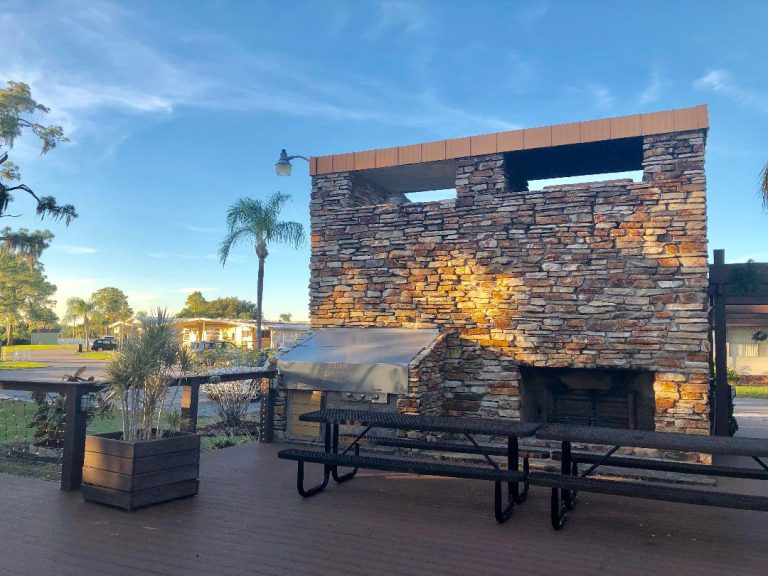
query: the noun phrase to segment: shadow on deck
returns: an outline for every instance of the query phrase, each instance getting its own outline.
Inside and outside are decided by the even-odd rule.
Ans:
[[[498,526],[493,517],[492,484],[479,481],[427,478],[361,471],[356,479],[342,486],[334,485],[314,498],[304,500],[295,492],[295,464],[275,457],[280,445],[248,445],[202,455],[200,494],[195,498],[168,503],[131,513],[83,502],[78,493],[60,492],[56,484],[0,474],[0,574],[134,575],[139,574],[199,575],[240,574],[504,574],[551,575],[644,574],[751,575],[763,573],[768,562],[768,519],[764,514],[584,494],[564,531],[554,532],[549,525],[549,491],[536,488],[507,524]]]

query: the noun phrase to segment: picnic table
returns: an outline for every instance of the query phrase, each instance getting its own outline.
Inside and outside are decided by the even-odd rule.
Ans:
[[[524,456],[524,470],[519,470],[519,438],[531,437],[540,425],[506,420],[469,417],[451,417],[340,409],[325,409],[301,415],[299,420],[324,424],[324,450],[284,449],[277,454],[281,458],[298,462],[297,489],[302,496],[309,497],[325,489],[331,476],[337,484],[350,480],[360,468],[494,481],[494,514],[500,524],[510,517],[515,504],[523,503],[528,491],[528,456]],[[486,465],[482,466],[398,457],[360,456],[361,442],[373,428],[430,433],[450,433],[464,436],[468,440],[468,444],[430,442],[405,439],[402,446],[422,450],[447,450],[482,455]],[[477,435],[506,438],[506,470],[490,456],[499,454],[497,450],[482,445],[475,439]],[[324,470],[322,483],[310,488],[304,486],[304,462],[323,464]],[[364,428],[342,451],[339,446],[339,432],[342,425],[358,426]],[[505,503],[502,494],[502,483],[507,483],[507,497]],[[352,468],[348,473],[339,474],[338,467]]]
[[[536,439],[561,441],[561,451],[553,455],[561,461],[560,474],[544,472],[530,473],[529,483],[551,488],[550,516],[553,527],[558,530],[563,526],[569,510],[573,509],[578,491],[592,492],[694,504],[750,510],[768,511],[768,497],[655,484],[647,481],[637,482],[590,477],[601,466],[620,467],[689,474],[750,479],[768,480],[768,464],[762,459],[768,456],[768,439],[711,436],[676,433],[620,429],[562,424],[545,424],[536,431]],[[721,466],[629,456],[615,456],[621,447],[748,457],[758,464],[759,469],[744,466]],[[573,443],[610,446],[605,453],[586,452],[574,453]],[[589,468],[579,474],[579,464],[590,464]]]
[[[560,529],[575,504],[578,491],[747,510],[768,511],[768,497],[712,490],[707,488],[672,486],[647,479],[635,481],[593,475],[603,466],[707,476],[768,480],[768,439],[698,435],[563,424],[547,424],[469,417],[450,417],[339,409],[325,409],[301,415],[300,420],[324,424],[324,450],[294,449],[280,450],[278,456],[298,462],[297,489],[306,498],[326,489],[331,477],[337,484],[353,479],[359,468],[492,481],[494,485],[494,513],[498,522],[505,522],[512,513],[514,505],[525,501],[530,484],[550,488],[550,522],[555,529]],[[433,459],[416,459],[409,454],[392,457],[360,455],[361,443],[367,438],[374,444],[430,451],[452,451],[483,456],[486,465],[481,466],[461,463],[446,463]],[[616,454],[621,447],[690,453],[749,457],[759,467],[711,465],[666,459]],[[552,457],[560,460],[560,472],[530,471],[528,459],[537,449],[528,447],[521,450],[519,439],[535,436],[536,440],[559,441],[561,448],[552,452]],[[468,443],[441,440],[432,442],[421,439],[368,437],[369,432],[374,428],[431,433],[445,433],[464,436]],[[304,486],[304,463],[323,464],[323,481],[310,489]],[[340,447],[340,426],[362,427],[347,446]],[[477,435],[506,439],[506,447],[483,445],[476,440]],[[506,456],[506,468],[502,468],[491,456]],[[573,451],[573,444],[590,445],[590,451]],[[595,446],[608,446],[605,453],[594,452]],[[502,489],[504,482],[508,488],[505,502]],[[352,469],[343,474],[339,474],[339,467]],[[582,472],[578,469],[581,464],[590,466]],[[522,456],[523,470],[518,466]]]

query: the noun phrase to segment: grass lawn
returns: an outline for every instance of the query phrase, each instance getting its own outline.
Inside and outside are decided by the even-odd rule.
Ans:
[[[44,345],[21,345],[3,346],[2,351],[6,353],[22,352],[44,350],[52,350],[77,349],[77,345]]]
[[[28,427],[28,423],[33,419],[37,406],[32,402],[7,399],[0,399],[0,473],[7,473],[55,481],[60,478],[61,469],[60,458],[48,452],[38,456],[31,452],[27,451],[34,439],[34,430]]]
[[[0,361],[0,370],[20,369],[33,368],[40,368],[47,367],[50,365],[44,363],[27,361],[21,362],[4,362]]]
[[[736,397],[741,398],[768,399],[768,386],[748,386],[736,385]]]
[[[59,480],[61,472],[61,450],[41,449],[34,446],[34,428],[27,427],[35,415],[37,407],[33,401],[0,398],[0,473],[7,473],[55,481]],[[224,433],[218,433],[211,435],[203,435],[201,439],[201,447],[203,451],[209,451],[239,444],[254,442],[258,439],[253,434],[231,435]],[[122,426],[122,419],[119,411],[106,418],[95,418],[88,424],[88,434],[97,434],[120,431]],[[218,417],[199,417],[198,426],[203,427],[218,422]],[[259,414],[249,414],[248,419],[258,421]]]

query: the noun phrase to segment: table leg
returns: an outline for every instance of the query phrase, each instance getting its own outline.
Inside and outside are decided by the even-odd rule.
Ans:
[[[524,468],[525,478],[522,493],[519,489],[519,482],[510,482],[508,485],[509,493],[514,500],[516,504],[521,504],[526,500],[529,488],[528,478],[529,466],[528,458],[524,458]],[[519,442],[517,436],[510,436],[508,439],[508,471],[519,471]]]
[[[561,465],[561,473],[564,475],[573,475],[573,467],[571,446],[571,442],[563,442],[562,458]],[[562,490],[562,496],[563,504],[568,511],[573,508],[576,498],[576,493],[569,490]]]
[[[358,468],[356,467],[351,471],[345,474],[341,475],[338,474],[337,466],[332,466],[331,473],[334,481],[338,483],[344,482],[351,479],[356,475]],[[332,450],[333,454],[338,454],[339,432],[339,424],[334,421],[333,427]],[[359,445],[356,441],[355,446],[355,455],[359,457]]]
[[[565,489],[555,487],[551,489],[551,496],[550,509],[551,523],[554,529],[559,530],[564,525],[568,511],[572,506],[570,491]],[[561,475],[568,476],[571,474],[571,443],[563,440],[561,452]]]
[[[304,488],[304,461],[298,460],[297,485],[297,489],[302,497],[310,497],[324,490],[327,486],[331,472],[335,468],[326,464],[322,465],[324,469],[323,480],[320,484],[308,489]],[[333,447],[333,441],[331,433],[331,424],[326,423],[324,433],[324,449],[326,454],[330,454]]]

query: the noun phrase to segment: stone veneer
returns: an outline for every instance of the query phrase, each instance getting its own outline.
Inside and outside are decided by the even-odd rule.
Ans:
[[[708,388],[707,256],[704,158],[706,131],[700,130],[643,137],[643,183],[620,180],[551,187],[536,191],[513,191],[502,153],[458,159],[455,200],[422,203],[380,204],[388,195],[355,171],[314,176],[311,206],[311,244],[310,318],[313,328],[348,326],[437,327],[447,334],[431,357],[444,356],[443,373],[425,380],[413,372],[412,393],[397,402],[402,411],[519,418],[520,364],[543,367],[598,368],[624,367],[655,372],[656,430],[709,433]],[[435,372],[434,361],[424,368],[426,375]]]

